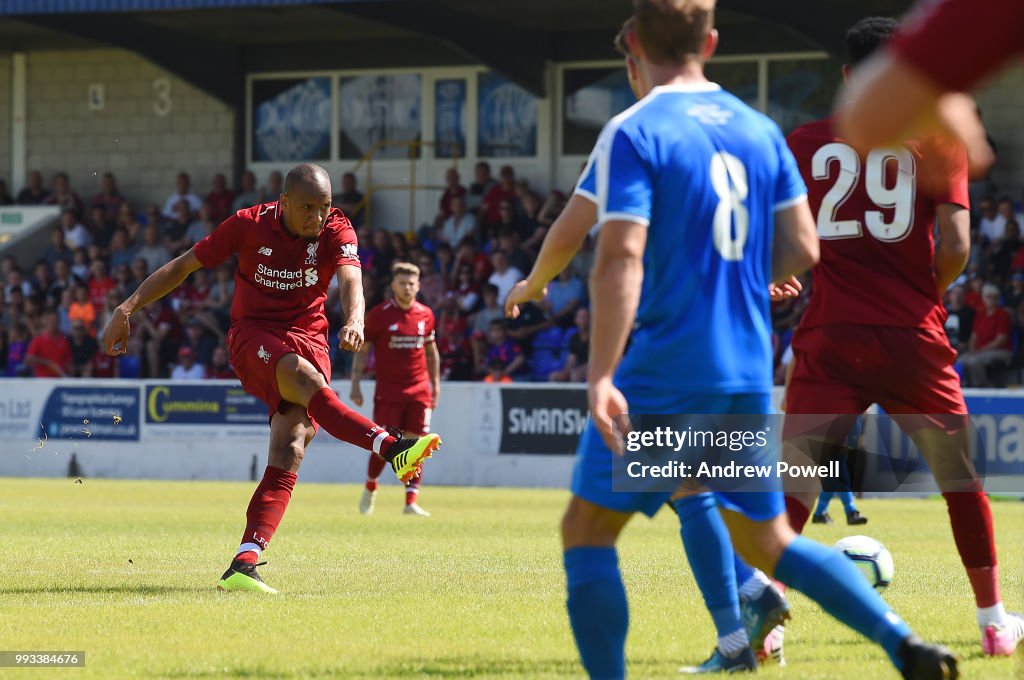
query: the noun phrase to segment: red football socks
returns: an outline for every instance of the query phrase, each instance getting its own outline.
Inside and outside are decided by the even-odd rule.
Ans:
[[[810,509],[803,505],[800,501],[793,497],[787,495],[785,498],[785,505],[789,521],[791,527],[797,534],[801,534],[810,514]]]
[[[413,478],[406,487],[406,505],[410,505],[416,502],[418,497],[418,490],[422,480],[422,470],[419,475]]]
[[[983,491],[942,493],[947,505],[954,539],[974,592],[976,603],[979,608],[993,606],[1001,601],[998,582],[998,571],[992,517],[988,499]]]
[[[252,564],[256,563],[261,552],[266,549],[284,514],[288,504],[297,478],[296,474],[268,465],[261,481],[252,497],[246,513],[247,523],[240,547],[235,559]]]
[[[386,450],[397,440],[388,434],[384,428],[379,426],[352,409],[344,405],[330,387],[324,387],[310,398],[306,413],[334,437],[378,454]]]
[[[384,459],[377,455],[371,455],[368,462],[366,488],[370,491],[375,491],[378,485],[377,481],[387,463]]]

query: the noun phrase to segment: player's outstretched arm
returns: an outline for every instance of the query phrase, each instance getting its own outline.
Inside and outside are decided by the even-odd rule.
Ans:
[[[966,207],[956,204],[940,204],[936,210],[937,223],[939,234],[939,242],[936,246],[934,260],[934,269],[938,294],[942,296],[964,269],[968,261],[970,249],[970,214]]]
[[[136,312],[173,291],[193,272],[202,267],[192,248],[178,256],[149,275],[134,293],[115,309],[107,326],[103,332],[101,340],[101,347],[109,356],[126,353],[130,328],[129,319]]]
[[[341,265],[337,271],[337,278],[339,290],[339,297],[343,316],[347,321],[339,333],[341,348],[347,351],[358,352],[363,345],[365,304],[362,286],[362,271],[360,267],[353,265]]]
[[[597,218],[596,205],[591,201],[575,193],[569,200],[562,212],[548,230],[535,263],[527,278],[517,284],[507,296],[505,304],[506,315],[515,318],[518,314],[518,305],[531,301],[539,301],[544,297],[547,284],[555,278],[572,260],[582,245],[587,234],[594,225]]]
[[[623,453],[622,435],[614,425],[613,418],[628,413],[628,406],[622,394],[612,385],[612,376],[624,350],[630,332],[634,324],[643,278],[643,258],[648,228],[645,224],[623,221],[608,221],[602,227],[590,283],[592,326],[590,355],[588,365],[589,398],[592,420],[606,443],[613,452]]]
[[[813,216],[806,201],[802,201],[794,205],[778,210],[775,214],[775,225],[773,245],[772,280],[777,286],[789,282],[790,278],[804,272],[818,262],[820,251],[817,231]]]

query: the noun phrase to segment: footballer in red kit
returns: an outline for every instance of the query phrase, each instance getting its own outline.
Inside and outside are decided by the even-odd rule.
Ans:
[[[175,290],[194,271],[202,267],[215,267],[234,255],[238,258],[228,343],[231,362],[245,390],[267,404],[270,417],[269,463],[248,507],[246,528],[233,561],[218,583],[218,589],[276,593],[256,572],[257,561],[277,529],[290,500],[303,454],[320,426],[335,437],[370,451],[390,466],[403,483],[419,476],[424,461],[441,445],[436,433],[404,439],[398,429],[378,425],[345,406],[329,386],[331,371],[324,304],[331,277],[337,278],[345,324],[339,334],[342,350],[358,351],[363,345],[363,309],[362,276],[353,228],[341,211],[331,207],[331,187],[328,173],[318,165],[300,164],[288,173],[280,200],[239,211],[192,248],[151,274],[113,314],[103,336],[102,348],[111,356],[126,352],[132,314]]]
[[[351,400],[358,405],[364,403],[360,383],[366,363],[367,352],[372,345],[375,354],[376,372],[376,387],[374,401],[374,420],[398,426],[407,437],[417,437],[429,431],[431,415],[440,393],[440,359],[435,340],[435,318],[431,309],[415,299],[419,291],[420,271],[417,266],[406,262],[397,262],[392,267],[391,288],[395,298],[384,302],[369,311],[366,318],[364,348],[355,358],[352,373]],[[379,477],[384,467],[372,455],[369,460],[366,486],[359,505],[362,514],[372,514],[374,507]],[[404,514],[430,516],[417,502],[421,476],[407,482]]]
[[[1024,621],[1005,612],[1000,597],[992,518],[987,498],[971,461],[967,436],[967,410],[953,362],[957,359],[944,330],[946,315],[941,296],[963,270],[969,251],[970,227],[966,156],[961,145],[933,138],[860,153],[836,134],[832,118],[799,127],[787,138],[808,189],[808,200],[817,223],[822,258],[812,270],[813,288],[810,303],[792,340],[794,361],[786,392],[784,436],[787,456],[818,455],[842,444],[856,417],[874,403],[883,408],[914,441],[926,459],[947,504],[955,542],[974,592],[983,650],[986,655],[1011,655],[1024,634]],[[859,22],[847,32],[848,63],[843,77],[854,81],[860,71],[853,70],[899,28],[895,20],[872,16]],[[798,533],[806,523],[817,489],[787,489],[786,505],[791,524]],[[918,180],[926,175],[933,180],[925,186]]]

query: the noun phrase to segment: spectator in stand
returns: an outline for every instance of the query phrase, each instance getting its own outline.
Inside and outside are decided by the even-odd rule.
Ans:
[[[161,232],[164,230],[167,219],[161,214],[159,206],[155,204],[149,204],[146,209],[142,222],[142,226],[156,225]]]
[[[149,378],[159,378],[167,376],[167,367],[174,359],[183,339],[183,333],[180,322],[165,297],[149,306],[141,313],[134,316],[132,321],[136,320],[144,343],[144,350],[148,364]]]
[[[491,170],[490,166],[487,162],[481,161],[474,166],[474,182],[470,185],[469,190],[466,196],[468,210],[475,215],[478,215],[485,196],[496,183],[491,174]]]
[[[246,170],[242,175],[240,179],[240,189],[233,202],[231,207],[232,213],[242,209],[256,205],[261,202],[261,195],[256,186],[256,179],[253,172]]]
[[[454,254],[453,249],[448,243],[440,243],[435,252],[436,266],[439,273],[442,277],[446,289],[451,287],[454,279]]]
[[[44,187],[42,174],[38,170],[34,170],[29,173],[27,185],[17,194],[17,204],[22,205],[42,205],[50,194]]]
[[[25,322],[25,296],[20,288],[13,288],[5,299],[6,305],[0,315],[0,319],[2,319],[2,326],[8,328],[13,328],[16,324]]]
[[[389,241],[394,258],[399,261],[410,261],[409,246],[403,233],[395,231],[389,233]]]
[[[77,282],[71,271],[70,264],[68,259],[61,258],[56,261],[53,267],[53,278],[48,292],[48,296],[56,300],[60,300],[64,290],[70,290]]]
[[[175,217],[175,208],[180,201],[186,201],[190,212],[198,212],[201,205],[201,201],[197,194],[191,192],[191,182],[189,174],[185,172],[179,172],[176,179],[176,191],[170,195],[165,202],[162,213],[165,218],[172,219]]]
[[[561,213],[565,206],[567,201],[565,194],[558,190],[552,190],[545,199],[536,217],[538,224],[544,227],[549,227]]]
[[[72,359],[71,377],[89,377],[92,372],[92,359],[99,349],[98,343],[87,331],[85,324],[80,319],[71,322],[71,330],[69,341]]]
[[[1000,296],[998,288],[990,284],[985,284],[982,291],[985,308],[976,317],[968,347],[968,351],[960,356],[960,362],[964,368],[967,385],[973,387],[981,387],[992,386],[987,373],[990,367],[1000,364],[1008,364],[1012,358],[1011,343],[1012,324],[1009,314],[999,306]]]
[[[238,376],[229,362],[229,356],[226,348],[222,345],[218,345],[213,351],[211,360],[207,367],[205,377],[207,379],[235,380]]]
[[[1003,237],[993,244],[989,258],[989,266],[993,277],[999,281],[1005,281],[1008,273],[1011,268],[1011,264],[1020,250],[1022,244],[1019,225],[1012,217],[1006,224]]]
[[[971,272],[968,276],[968,283],[964,297],[964,303],[974,309],[979,314],[984,313],[985,305],[982,295],[982,289],[985,283],[984,279],[975,272]]]
[[[190,348],[196,361],[204,366],[212,364],[213,353],[218,344],[214,336],[208,332],[203,323],[198,318],[192,317],[185,325],[185,337],[181,346]]]
[[[25,298],[32,296],[35,293],[31,282],[25,279],[24,275],[20,267],[15,266],[8,274],[4,287],[4,297],[10,303],[12,290],[19,289]]]
[[[986,197],[981,202],[979,211],[980,215],[978,226],[980,234],[986,242],[990,243],[1002,238],[1006,224],[1006,218],[997,212],[996,203],[992,197]]]
[[[555,325],[546,316],[537,303],[529,302],[519,306],[519,313],[515,318],[506,321],[506,332],[509,337],[519,343],[524,352],[531,358],[535,349],[534,344],[538,337],[543,335],[542,342],[548,350],[557,351],[562,342],[563,331],[559,327],[557,334],[546,333]],[[542,374],[545,380],[552,367],[547,367]]]
[[[57,259],[64,259],[68,261],[72,260],[72,251],[67,244],[63,227],[59,225],[51,229],[50,236],[50,244],[45,252],[44,257],[51,266],[55,268]]]
[[[174,381],[189,380],[200,380],[205,378],[206,372],[202,364],[196,362],[195,354],[191,347],[183,346],[178,351],[178,362],[173,368],[171,372],[170,379]]]
[[[472,267],[468,264],[464,264],[459,267],[457,278],[453,291],[460,314],[465,317],[477,310],[476,309],[480,301],[480,293],[479,288],[473,279],[473,272]]]
[[[229,263],[223,263],[214,270],[214,280],[211,285],[210,293],[207,298],[207,310],[214,315],[222,331],[227,331],[230,326],[230,310],[235,288],[234,270]]]
[[[42,317],[46,310],[34,297],[26,297],[23,302],[24,314],[23,318],[33,334],[37,334],[43,331]]]
[[[88,252],[85,248],[77,248],[72,253],[71,271],[78,281],[85,282],[91,274],[90,262]]]
[[[171,254],[165,246],[158,225],[150,224],[145,229],[143,233],[144,238],[143,245],[136,253],[137,259],[145,260],[147,272],[152,272],[158,269],[172,259]]]
[[[455,247],[463,238],[474,234],[476,226],[476,221],[473,215],[466,210],[465,196],[454,196],[450,203],[451,210],[449,215],[443,222],[441,233],[441,240]]]
[[[213,177],[211,189],[206,196],[204,200],[205,204],[209,205],[210,211],[210,217],[217,225],[232,214],[232,206],[236,197],[234,192],[228,188],[226,176],[222,173],[218,173]],[[199,213],[199,207],[194,211]]]
[[[174,205],[174,217],[165,223],[164,234],[164,244],[173,257],[185,250],[188,246],[185,236],[192,222],[192,212],[187,202],[183,200]]]
[[[76,219],[80,218],[82,214],[82,202],[79,196],[71,189],[69,177],[66,173],[60,172],[55,175],[54,184],[54,190],[43,202],[44,205],[55,205],[59,207],[63,210],[71,210]]]
[[[506,297],[516,283],[522,279],[524,275],[521,270],[510,265],[508,257],[506,253],[500,250],[495,250],[491,255],[491,262],[494,271],[488,279],[488,282],[496,286],[499,291],[498,301],[499,305],[503,305]]]
[[[92,244],[97,246],[101,249],[108,248],[113,232],[113,222],[107,220],[107,214],[105,208],[100,205],[93,205],[89,211],[89,217],[85,224],[92,237]]]
[[[503,307],[499,302],[499,298],[500,292],[497,286],[490,284],[485,284],[481,291],[483,302],[483,307],[477,312],[473,322],[473,334],[483,336],[487,334],[493,321],[504,319],[504,312]]]
[[[466,339],[460,324],[453,322],[449,322],[442,326],[442,334],[438,344],[438,348],[441,364],[441,378],[446,381],[451,380],[465,381],[473,379],[473,352]]]
[[[283,192],[283,177],[280,171],[274,170],[269,173],[267,183],[265,187],[261,189],[261,203],[265,203],[276,202],[280,197]]]
[[[491,187],[483,199],[478,216],[485,235],[501,222],[501,205],[503,201],[508,201],[513,207],[513,213],[517,204],[515,172],[511,165],[506,165],[501,167],[499,183]]]
[[[574,328],[566,334],[566,361],[562,369],[551,373],[549,380],[553,382],[586,382],[587,366],[589,358],[590,330],[590,317],[589,308],[581,307],[576,310],[574,317]]]
[[[116,282],[109,274],[106,262],[102,259],[94,259],[91,265],[91,274],[87,284],[90,300],[98,311],[101,308],[108,293],[116,287]]]
[[[115,176],[110,172],[105,172],[102,178],[101,191],[92,198],[91,207],[101,207],[104,211],[105,221],[110,224],[114,224],[119,216],[121,206],[126,202],[118,189]]]
[[[9,192],[6,180],[0,179],[0,206],[10,206],[14,204],[14,200]]]
[[[30,374],[31,369],[27,362],[27,356],[31,335],[26,324],[22,322],[12,324],[7,344],[7,357],[4,377],[23,377]]]
[[[56,301],[51,294],[51,288],[54,282],[53,273],[48,263],[44,260],[38,260],[34,266],[31,281],[31,285],[37,298],[46,306],[51,308],[55,306]]]
[[[97,350],[92,356],[87,368],[87,373],[83,371],[83,377],[100,378],[116,378],[120,377],[119,364],[120,366],[120,360],[107,354],[105,351]],[[120,359],[125,359],[124,354]]]
[[[116,271],[122,265],[130,265],[135,258],[138,248],[130,243],[128,232],[122,228],[118,228],[114,233],[111,239],[109,250],[109,255],[111,268]]]
[[[64,232],[64,240],[71,249],[86,248],[92,244],[92,235],[89,231],[77,218],[77,214],[75,210],[68,208],[63,208],[60,218],[60,225]]]
[[[465,207],[466,188],[460,184],[460,177],[458,172],[454,167],[447,170],[445,176],[445,183],[446,187],[439,201],[439,211],[435,221],[435,225],[442,225],[450,218],[455,211],[452,204],[455,199],[462,199],[464,209]],[[453,240],[449,240],[449,243],[457,243],[458,239]]]
[[[130,268],[132,280],[130,286],[125,290],[129,294],[135,291],[148,275],[149,271],[147,260],[140,256],[133,260]]]
[[[109,291],[104,298],[102,305],[97,308],[96,328],[105,328],[108,324],[113,315],[114,311],[120,303],[120,301],[126,298],[128,294],[118,287]]]
[[[420,271],[420,288],[419,295],[421,302],[435,311],[439,309],[444,298],[446,288],[443,277],[436,269],[436,264],[433,257],[429,253],[423,252],[416,261]]]
[[[996,207],[997,213],[1002,218],[1005,223],[1016,220],[1016,212],[1013,200],[1010,196],[1004,195],[999,200]]]
[[[541,308],[549,315],[556,324],[565,327],[573,326],[576,311],[586,298],[586,287],[580,279],[575,276],[571,264],[558,274],[557,279],[548,284],[546,297],[540,303]]]
[[[60,331],[58,316],[52,312],[46,312],[43,316],[43,331],[35,336],[28,345],[25,360],[25,364],[32,368],[34,377],[65,377],[69,375],[72,369],[72,360],[70,342]]]
[[[506,374],[504,363],[499,359],[494,359],[487,362],[486,373],[482,381],[486,383],[513,383],[513,378]]]
[[[194,245],[213,232],[222,220],[215,219],[213,209],[209,201],[205,201],[201,207],[197,217],[189,226],[184,236],[184,240],[188,247]]]
[[[525,367],[526,361],[522,349],[518,343],[508,337],[506,323],[502,318],[492,322],[488,332],[488,343],[485,367],[490,367],[492,362],[499,361],[502,367],[501,375],[512,378]]]
[[[1012,273],[1009,278],[1009,287],[1005,290],[1004,295],[1003,305],[1014,320],[1016,326],[1016,312],[1024,302],[1024,272],[1017,270]]]
[[[342,175],[341,182],[341,193],[334,195],[332,200],[333,206],[339,208],[349,219],[352,224],[357,227],[362,224],[364,215],[363,194],[357,190],[357,180],[355,174],[351,172],[347,172]]]
[[[945,324],[945,329],[951,346],[959,355],[966,351],[972,334],[976,312],[974,308],[965,304],[964,299],[964,289],[962,285],[955,285],[950,291],[946,307],[947,317]]]
[[[510,266],[523,272],[529,272],[532,266],[533,261],[529,254],[520,246],[521,240],[520,235],[516,228],[509,226],[502,226],[495,236],[497,236],[495,248],[502,251],[507,255]],[[502,207],[503,213],[506,208]]]
[[[143,227],[130,203],[124,201],[119,208],[117,217],[115,221],[115,231],[121,229],[126,232],[127,240],[126,242],[128,247],[133,247],[137,246],[141,243]]]
[[[453,266],[456,270],[466,263],[472,267],[474,282],[478,285],[485,283],[493,271],[489,258],[478,250],[476,241],[472,236],[467,236],[460,241],[457,248]]]
[[[97,313],[97,309],[90,299],[88,288],[84,285],[79,284],[73,290],[73,301],[68,308],[68,320],[72,326],[77,321],[82,322],[90,335],[95,337],[97,330],[96,321]]]

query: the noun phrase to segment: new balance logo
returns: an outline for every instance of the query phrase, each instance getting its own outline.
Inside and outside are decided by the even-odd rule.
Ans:
[[[698,104],[691,107],[687,110],[687,115],[696,118],[702,123],[706,125],[714,125],[718,126],[725,125],[734,114],[733,112],[722,108],[715,104]]]
[[[391,324],[388,329],[389,331],[393,332],[398,331],[399,325],[400,324],[394,323],[396,324]]]
[[[266,256],[271,256],[273,252],[271,248],[267,247],[262,247],[258,249],[257,253]]]
[[[257,353],[258,357],[264,361],[264,363],[268,364],[271,357],[271,354],[265,349],[263,345],[261,345]]]

